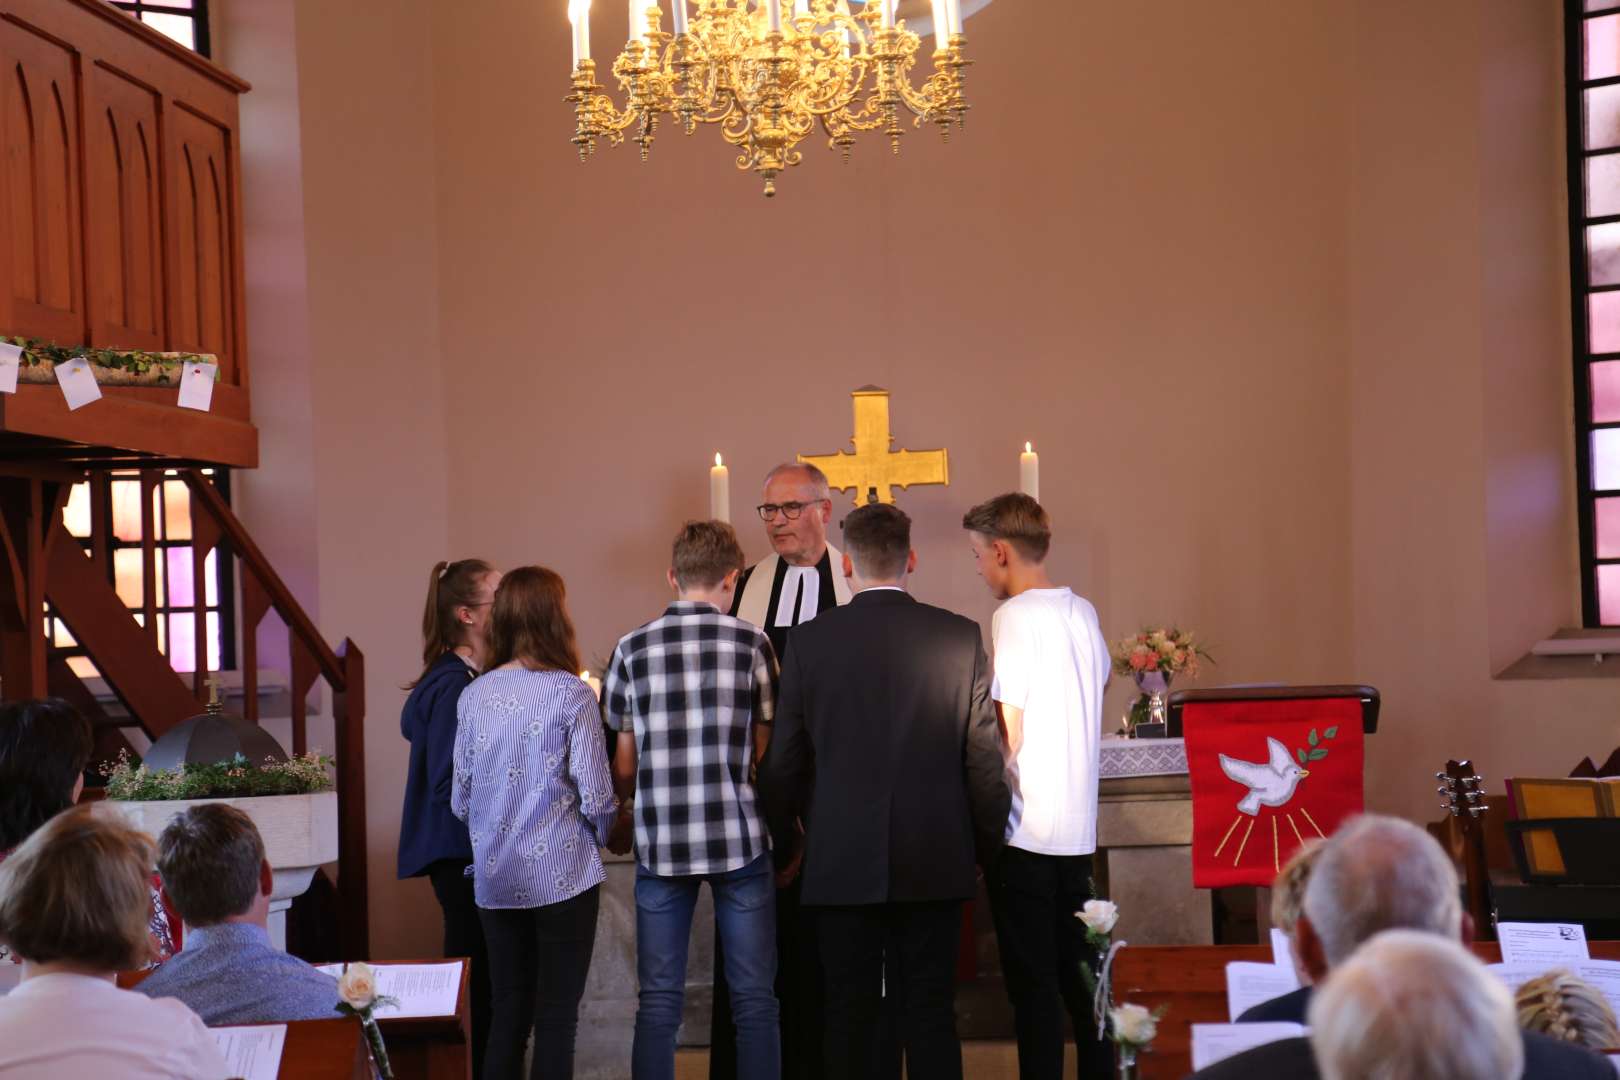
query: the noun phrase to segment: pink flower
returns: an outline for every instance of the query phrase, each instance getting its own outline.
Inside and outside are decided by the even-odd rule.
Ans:
[[[1140,646],[1131,652],[1130,662],[1133,669],[1139,671],[1149,669],[1157,665],[1157,658],[1154,651],[1144,646]]]

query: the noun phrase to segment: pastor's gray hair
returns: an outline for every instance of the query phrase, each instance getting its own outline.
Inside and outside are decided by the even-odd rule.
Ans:
[[[1438,842],[1420,827],[1397,818],[1367,814],[1352,820],[1327,841],[1306,887],[1303,910],[1322,945],[1325,958],[1330,969],[1347,960],[1356,949],[1379,932],[1392,929],[1423,930],[1455,941],[1461,936],[1461,910],[1457,872]]]
[[[765,487],[780,476],[796,473],[814,490],[816,499],[831,499],[831,490],[828,478],[820,468],[811,463],[792,461],[777,465],[767,473],[764,479]]]
[[[1323,1080],[1494,1080],[1520,1077],[1524,1064],[1523,1042],[1515,1021],[1513,1000],[1505,985],[1456,941],[1415,930],[1390,930],[1369,940],[1313,994],[1308,1016],[1313,1050]]]

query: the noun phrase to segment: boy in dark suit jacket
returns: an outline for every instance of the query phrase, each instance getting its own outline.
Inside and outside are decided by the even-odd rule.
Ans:
[[[874,1075],[885,947],[898,954],[909,1075],[950,1080],[962,1077],[960,1045],[954,1029],[954,961],[963,905],[976,891],[975,858],[989,865],[999,851],[1010,804],[985,652],[975,622],[914,600],[904,589],[917,560],[910,546],[910,518],[893,506],[869,505],[854,511],[846,521],[843,571],[856,595],[851,603],[796,629],[783,673],[776,731],[760,770],[760,793],[778,836],[804,818],[803,904],[816,907],[827,994],[827,1068],[830,1075],[856,1080]]]

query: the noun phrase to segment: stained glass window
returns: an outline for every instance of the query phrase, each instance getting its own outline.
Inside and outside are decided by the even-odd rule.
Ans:
[[[152,490],[153,561],[153,602],[157,643],[176,671],[194,672],[198,658],[194,605],[193,557],[189,493],[183,480],[171,470]],[[88,481],[74,485],[64,512],[64,526],[89,549],[96,512],[92,504],[99,497],[105,501],[100,511],[111,525],[111,583],[138,623],[146,624],[146,577],[142,543],[141,480],[138,472],[112,472],[103,490]],[[204,560],[206,660],[209,670],[234,667],[234,593],[231,562],[216,548]],[[73,638],[70,629],[47,610],[46,636],[81,678],[99,675],[92,660]],[[204,470],[228,500],[228,474],[222,470]]]
[[[210,50],[207,0],[109,0],[109,2],[172,39],[204,56],[210,56]]]
[[[1620,0],[1565,0],[1568,158],[1579,519],[1581,540],[1583,617],[1588,626],[1620,626]]]

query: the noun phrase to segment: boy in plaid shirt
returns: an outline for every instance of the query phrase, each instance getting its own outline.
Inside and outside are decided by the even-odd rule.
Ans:
[[[730,524],[688,522],[676,539],[668,579],[677,596],[662,615],[621,639],[608,667],[603,696],[608,726],[618,731],[614,763],[617,794],[627,804],[634,797],[639,1004],[633,1047],[634,1080],[673,1080],[676,1033],[681,1019],[691,923],[700,885],[707,880],[712,891],[738,1038],[739,1075],[755,1080],[779,1080],[781,1067],[778,1003],[773,991],[776,968],[774,877],[764,821],[757,805],[751,773],[765,749],[774,708],[777,661],[767,636],[752,624],[727,615],[745,558]]]

